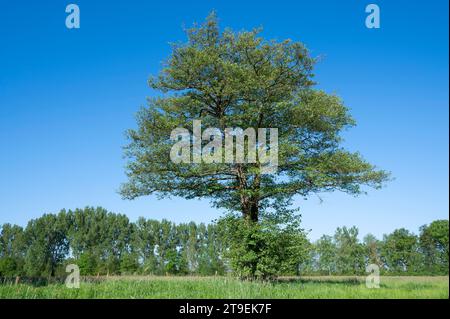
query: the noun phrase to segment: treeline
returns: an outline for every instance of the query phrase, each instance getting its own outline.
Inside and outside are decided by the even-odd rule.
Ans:
[[[394,230],[391,234],[386,235],[380,240],[369,234],[364,237],[362,243],[358,239],[358,231],[356,227],[346,228],[348,227],[338,228],[333,236],[324,235],[319,240],[312,244],[308,261],[304,266],[304,271],[306,272],[324,275],[360,275],[365,274],[367,265],[374,264],[378,266],[381,274],[402,275],[449,275],[449,220],[438,220],[420,228],[420,234],[417,235],[403,228]]]
[[[82,275],[133,274],[186,274],[191,273],[206,275],[224,272],[224,264],[220,257],[223,251],[217,236],[215,225],[196,224],[192,222],[188,224],[175,224],[166,220],[159,221],[140,218],[135,223],[131,223],[127,216],[108,212],[102,208],[88,208],[71,211],[62,210],[58,215],[48,214],[29,222],[25,229],[7,224],[2,226],[0,235],[0,275],[5,276],[27,275],[32,277],[47,276],[64,276],[65,266],[72,263],[77,264]]]
[[[28,276],[35,277],[64,276],[66,264],[77,264],[82,275],[132,274],[175,275],[220,275],[232,270],[226,256],[229,248],[219,224],[187,223],[175,224],[166,220],[159,221],[140,218],[133,224],[125,215],[111,213],[102,208],[89,208],[63,211],[55,215],[48,214],[30,221],[25,228],[15,225],[5,224],[1,226],[0,239],[0,277]],[[371,263],[379,265],[383,274],[448,274],[449,245],[448,240],[448,220],[440,220],[422,227],[418,236],[404,229],[399,229],[379,240],[369,234],[361,243],[358,239],[358,228],[338,228],[333,236],[324,236],[316,242],[308,244],[307,256],[292,264],[296,266],[283,272],[287,275],[304,274],[348,275],[353,274],[364,274],[366,266]]]

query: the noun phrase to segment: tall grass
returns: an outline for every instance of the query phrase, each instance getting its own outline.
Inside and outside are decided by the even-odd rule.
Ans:
[[[66,288],[64,284],[51,284],[44,286],[35,286],[27,284],[6,284],[0,285],[0,298],[81,298],[85,299],[98,298],[217,298],[221,299],[236,298],[342,298],[449,298],[449,286],[448,277],[381,277],[380,289],[370,289],[365,286],[365,279],[361,277],[321,277],[283,278],[275,282],[249,282],[226,277],[111,277],[95,282],[81,282],[79,290]]]

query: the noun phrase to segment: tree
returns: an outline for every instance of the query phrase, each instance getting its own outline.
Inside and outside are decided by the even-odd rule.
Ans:
[[[160,223],[158,233],[156,237],[156,248],[158,264],[158,270],[159,274],[164,274],[167,272],[176,272],[176,262],[178,259],[177,249],[178,243],[176,228],[175,224],[167,220],[163,219]],[[170,266],[168,264],[170,260]]]
[[[103,267],[104,249],[103,247],[107,241],[106,220],[108,212],[104,209],[99,207],[95,208],[91,207],[87,207],[83,209],[77,209],[73,211],[69,211],[68,216],[70,220],[70,227],[68,231],[68,235],[72,252],[80,269],[81,275],[94,275],[100,272]]]
[[[178,226],[178,233],[181,238],[182,253],[187,265],[188,270],[192,273],[198,272],[199,268],[199,258],[201,237],[202,233],[199,233],[199,229],[203,229],[202,224],[198,227],[193,221],[188,224],[182,224]]]
[[[27,248],[25,259],[25,268],[27,275],[35,277],[44,276],[55,276],[58,266],[60,266],[67,256],[69,251],[69,241],[67,235],[68,224],[67,226],[66,212],[63,210],[58,215],[46,214],[39,218],[30,221],[25,229],[24,236]]]
[[[370,264],[374,264],[381,268],[382,267],[382,263],[380,253],[380,248],[381,244],[374,235],[370,234],[367,234],[364,238],[363,240],[365,253],[366,264],[368,265]]]
[[[304,262],[309,246],[304,230],[300,228],[300,216],[294,215],[289,210],[279,214],[274,214],[269,216],[265,216],[259,223],[249,222],[232,214],[224,218],[219,221],[219,227],[223,238],[229,248],[224,255],[231,260],[232,269],[239,277],[245,279],[269,279],[283,274],[290,275],[296,275],[300,265]]]
[[[265,40],[258,36],[259,30],[235,33],[227,29],[221,33],[214,12],[202,26],[187,30],[188,43],[173,46],[173,51],[160,75],[149,80],[151,88],[170,94],[149,100],[149,107],[141,110],[137,117],[138,129],[127,131],[130,142],[125,151],[130,160],[127,167],[128,182],[121,189],[122,196],[131,199],[145,195],[156,194],[162,197],[174,195],[186,198],[209,198],[215,206],[241,213],[244,218],[256,222],[263,211],[270,207],[286,207],[294,195],[306,196],[316,192],[339,190],[352,194],[363,193],[362,185],[378,188],[388,179],[388,174],[363,160],[359,154],[342,149],[340,132],[356,124],[339,98],[313,88],[312,72],[315,59],[311,58],[307,49],[300,43],[287,40],[281,42]],[[170,160],[170,150],[175,141],[170,139],[173,128],[182,127],[192,133],[193,120],[201,120],[203,126],[219,128],[223,134],[225,128],[278,128],[278,171],[273,174],[263,174],[259,163],[175,163]]]
[[[136,253],[132,252],[127,252],[123,254],[122,253],[120,260],[120,273],[123,274],[135,274],[137,271],[139,267],[138,257]]]
[[[174,45],[172,54],[159,76],[149,80],[151,88],[169,94],[150,100],[148,107],[141,110],[137,117],[138,129],[128,131],[129,143],[125,152],[129,159],[127,170],[128,182],[121,187],[123,197],[130,199],[145,195],[156,194],[161,197],[176,196],[187,198],[209,198],[216,207],[240,213],[243,219],[256,224],[266,211],[275,207],[281,211],[287,208],[296,194],[305,197],[313,193],[338,190],[356,195],[364,192],[363,186],[380,187],[388,178],[388,174],[365,161],[359,154],[346,151],[341,145],[340,132],[356,124],[338,97],[313,88],[312,72],[315,62],[303,44],[286,40],[281,42],[265,40],[258,36],[260,30],[235,33],[228,29],[222,32],[219,28],[216,15],[212,12],[203,25],[187,29],[188,43]],[[253,148],[247,138],[246,161],[236,159],[225,161],[227,147],[222,143],[209,147],[216,139],[221,140],[227,137],[226,131],[238,128],[251,128],[257,130],[267,128],[277,129],[277,142],[264,147],[260,139]],[[213,162],[203,160],[191,162],[189,153],[187,162],[170,161],[170,156],[173,145],[173,129],[182,128],[190,134],[188,152],[192,151],[190,144],[199,144],[204,153],[214,157]],[[257,149],[277,156],[276,172],[267,173],[259,152],[257,160],[249,161],[251,152]],[[194,120],[199,120],[202,127],[215,128],[220,131],[209,136],[195,137]],[[199,157],[198,148],[193,147],[192,157]],[[259,225],[249,225],[250,230],[260,229]],[[237,153],[238,147],[234,144],[232,151]],[[241,146],[245,150],[245,136]]]
[[[335,242],[336,246],[336,261],[337,271],[341,274],[360,274],[365,271],[364,262],[364,253],[363,248],[358,239],[358,229],[354,226],[349,228],[345,227],[337,228],[334,237]]]
[[[336,272],[336,246],[333,240],[333,237],[326,235],[324,235],[315,243],[314,248],[316,255],[313,257],[317,258],[316,262],[317,266],[316,267],[319,272],[328,275],[330,275]]]
[[[98,273],[107,274],[120,272],[120,259],[122,254],[126,254],[131,252],[131,243],[133,231],[132,227],[128,219],[125,215],[111,213],[100,207],[95,208],[91,207],[86,208],[68,212],[68,218],[70,221],[70,227],[68,233],[68,237],[71,244],[72,252],[75,258],[81,261],[82,268],[80,269],[83,274],[94,274],[93,271]]]
[[[448,274],[449,268],[449,220],[436,220],[429,225],[425,225],[420,228],[420,234],[419,238],[420,246],[424,259],[424,268],[427,273],[433,273]]]
[[[9,277],[16,276],[22,274],[23,270],[24,257],[25,253],[23,230],[20,226],[8,224],[4,224],[1,228],[0,235],[0,276],[4,276]]]
[[[94,275],[98,273],[99,263],[99,258],[88,251],[81,253],[78,258],[74,262],[78,265],[80,270],[80,274],[85,276],[88,275]]]
[[[393,233],[384,236],[382,248],[381,250],[384,263],[390,273],[416,273],[420,268],[420,256],[418,250],[418,239],[416,235],[403,228],[395,230]]]
[[[131,244],[133,236],[133,226],[131,225],[127,216],[122,214],[113,214],[109,213],[107,221],[108,229],[107,238],[109,239],[105,242],[106,246],[107,263],[108,265],[107,272],[116,273],[119,271],[122,258],[125,256],[132,259],[134,254]]]
[[[224,256],[226,248],[228,247],[221,236],[221,232],[220,227],[216,224],[210,224],[206,225],[201,223],[197,230],[199,235],[196,250],[196,258],[198,266],[197,270],[199,274],[204,275],[224,274],[225,272]]]
[[[160,226],[159,222],[155,220],[147,220],[141,216],[135,225],[134,229],[135,229],[132,243],[135,251],[138,255],[138,260],[141,264],[143,269],[141,270],[145,274],[153,274],[157,272],[157,260],[155,254],[156,244]]]
[[[198,228],[198,233],[199,235],[197,248],[196,250],[198,267],[197,269],[198,273],[202,275],[206,275],[211,274],[210,264],[210,260],[208,252],[208,232],[207,225],[201,223]]]

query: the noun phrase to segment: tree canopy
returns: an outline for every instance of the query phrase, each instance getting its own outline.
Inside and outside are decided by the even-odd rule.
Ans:
[[[293,195],[307,196],[312,193],[338,190],[353,194],[364,193],[364,186],[379,188],[388,178],[388,174],[365,161],[360,154],[347,151],[342,146],[341,132],[356,124],[339,97],[314,88],[313,69],[316,61],[302,43],[289,40],[279,41],[263,39],[260,35],[261,30],[234,32],[230,29],[220,30],[216,16],[213,12],[201,26],[195,26],[187,30],[188,42],[173,44],[172,52],[160,74],[149,81],[150,87],[161,92],[161,97],[149,99],[148,106],[140,111],[137,117],[138,128],[127,132],[130,142],[125,151],[129,159],[127,167],[128,182],[121,189],[122,196],[130,199],[154,193],[162,197],[174,195],[186,198],[208,198],[217,207],[240,213],[249,220],[257,221],[261,213],[271,208],[288,206]],[[169,156],[171,147],[174,143],[171,139],[171,131],[179,126],[192,132],[193,120],[201,120],[202,126],[218,128],[223,132],[227,128],[278,128],[278,168],[275,174],[264,174],[259,163],[172,163]]]

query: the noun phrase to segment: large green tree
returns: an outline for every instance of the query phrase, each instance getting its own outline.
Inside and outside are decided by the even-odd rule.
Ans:
[[[357,195],[364,191],[364,185],[379,188],[388,177],[387,173],[366,162],[359,154],[346,151],[341,145],[340,132],[356,124],[339,98],[314,88],[313,69],[315,62],[303,44],[289,40],[279,42],[265,40],[259,36],[260,30],[234,32],[228,29],[220,30],[215,14],[211,14],[203,25],[187,29],[188,43],[174,44],[172,53],[160,74],[149,81],[152,88],[163,93],[160,97],[149,100],[149,105],[138,113],[138,129],[128,131],[130,142],[125,151],[130,160],[127,167],[128,181],[121,189],[123,196],[130,199],[145,195],[156,194],[162,197],[174,195],[186,198],[209,198],[215,206],[240,213],[248,220],[258,221],[262,212],[271,207],[287,206],[294,195],[307,196],[312,193],[338,190]],[[192,132],[193,120],[201,120],[203,128],[210,127],[219,128],[223,133],[225,128],[278,128],[278,171],[272,174],[263,174],[259,163],[175,163],[170,160],[170,150],[175,141],[170,139],[173,128],[182,127]]]
[[[42,276],[52,276],[56,275],[57,270],[69,253],[69,240],[67,235],[68,231],[67,214],[63,209],[58,215],[46,214],[39,218],[30,221],[25,229],[24,238],[27,249],[25,257],[25,263],[24,267],[27,275],[35,277]]]
[[[428,225],[421,226],[419,239],[420,247],[424,258],[423,262],[424,270],[428,273],[439,273],[448,274],[449,270],[449,220],[437,220]]]
[[[22,227],[15,225],[7,224],[2,225],[0,228],[0,276],[6,276],[10,277],[12,276],[19,275],[23,272],[22,268],[23,268],[24,259],[25,255],[24,234]]]
[[[384,235],[381,251],[382,251],[382,258],[388,271],[392,273],[400,273],[404,272],[409,273],[414,273],[421,269],[421,258],[418,249],[418,239],[416,235],[405,229],[403,228],[394,230],[390,235]]]
[[[359,242],[358,237],[359,229],[354,226],[349,228],[345,227],[338,227],[335,232],[334,239],[336,246],[336,261],[337,271],[341,274],[359,274],[364,273],[365,269],[364,250],[363,246]]]
[[[313,258],[315,258],[316,269],[323,274],[330,275],[336,272],[336,245],[331,236],[327,235],[323,235],[314,245],[314,253]]]

